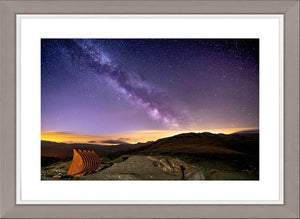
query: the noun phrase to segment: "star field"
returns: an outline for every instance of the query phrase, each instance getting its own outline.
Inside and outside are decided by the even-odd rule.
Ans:
[[[42,132],[50,131],[76,133],[95,135],[106,135],[147,130],[196,130],[258,127],[259,123],[259,41],[255,39],[42,39],[41,46]]]

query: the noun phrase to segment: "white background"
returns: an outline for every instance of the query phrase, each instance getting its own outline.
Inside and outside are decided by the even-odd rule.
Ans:
[[[125,203],[146,204],[157,203],[180,204],[202,203],[223,204],[252,204],[266,203],[279,204],[283,203],[283,144],[282,121],[283,109],[282,105],[283,67],[282,47],[283,43],[283,15],[277,15],[75,15],[17,15],[17,177],[17,204],[48,204],[63,203],[78,204]],[[41,101],[40,38],[259,38],[260,44],[260,181],[254,181],[40,181],[40,145]]]

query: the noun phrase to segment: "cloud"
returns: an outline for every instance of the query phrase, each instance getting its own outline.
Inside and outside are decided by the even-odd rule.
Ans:
[[[125,142],[128,142],[132,139],[128,138],[122,138],[124,137],[117,139],[117,140]]]
[[[97,143],[102,143],[102,141],[98,141],[92,140],[87,142],[88,143],[92,143],[90,144]]]
[[[105,140],[100,142],[103,142],[101,143],[112,144],[127,144],[127,142],[116,140]]]

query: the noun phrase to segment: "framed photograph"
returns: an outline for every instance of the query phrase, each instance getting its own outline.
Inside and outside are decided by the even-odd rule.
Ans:
[[[1,169],[1,217],[8,218],[24,217],[81,218],[221,218],[299,218],[299,1],[285,1],[125,1],[1,1],[1,103]]]

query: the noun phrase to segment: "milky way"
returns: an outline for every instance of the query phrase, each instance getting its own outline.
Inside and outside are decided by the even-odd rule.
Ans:
[[[98,134],[130,131],[167,129],[172,130],[251,127],[258,127],[259,81],[258,40],[254,39],[183,39],[43,39],[41,52],[42,96],[42,131],[66,131],[89,134]]]
[[[105,56],[99,47],[93,44],[93,40],[74,40],[77,44],[82,50],[82,53],[81,53],[92,68],[95,73],[100,75],[104,75],[110,84],[121,93],[123,94],[135,104],[139,107],[143,108],[152,118],[161,122],[171,127],[177,127],[178,125],[176,118],[166,111],[161,108],[159,103],[155,101],[158,94],[155,90],[135,77],[131,73],[121,70],[117,65],[113,64],[111,60]]]

